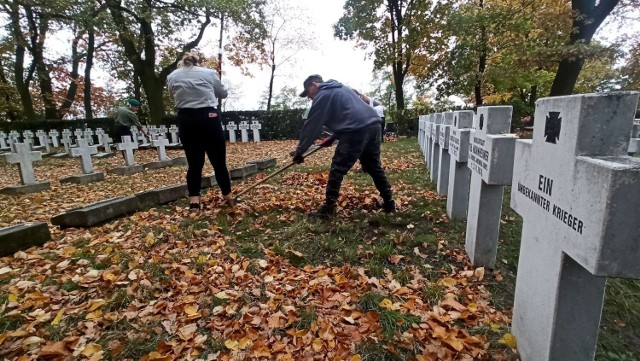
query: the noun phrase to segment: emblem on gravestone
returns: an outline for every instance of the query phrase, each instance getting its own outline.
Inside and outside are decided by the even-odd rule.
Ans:
[[[545,137],[545,141],[551,143],[556,144],[556,141],[559,140],[559,134],[560,136],[562,118],[559,116],[561,112],[549,112],[546,118],[544,135]]]
[[[480,114],[479,125],[479,129],[481,130],[483,129],[484,119],[484,114]]]

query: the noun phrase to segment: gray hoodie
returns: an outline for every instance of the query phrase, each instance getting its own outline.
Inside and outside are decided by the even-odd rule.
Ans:
[[[301,131],[299,143],[296,149],[296,154],[303,154],[312,143],[317,139],[321,132],[323,126],[327,126],[339,140],[341,133],[356,131],[374,125],[381,123],[381,119],[373,108],[366,104],[361,99],[353,90],[334,80],[329,80],[320,84],[318,92],[312,103],[307,119],[303,125]]]

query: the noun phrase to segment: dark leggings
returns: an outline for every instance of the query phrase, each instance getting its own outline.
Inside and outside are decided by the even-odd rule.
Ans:
[[[223,195],[231,194],[231,183],[229,173],[226,164],[226,145],[220,117],[215,108],[200,108],[196,109],[178,109],[178,120],[179,134],[185,153],[188,162],[187,181],[189,196],[200,196],[202,173],[206,154],[214,169],[216,180]],[[217,115],[211,118],[213,114]]]

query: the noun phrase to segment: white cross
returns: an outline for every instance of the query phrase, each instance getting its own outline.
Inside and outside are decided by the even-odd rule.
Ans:
[[[640,278],[640,225],[637,212],[640,207],[640,159],[626,155],[630,132],[638,98],[638,92],[601,93],[538,99],[536,103],[533,139],[516,141],[511,206],[524,217],[514,305],[513,328],[522,360],[593,360],[607,277]]]
[[[432,115],[431,129],[430,132],[430,147],[429,154],[430,158],[429,162],[430,178],[431,182],[436,182],[438,178],[439,166],[439,134],[440,126],[443,120],[443,113],[436,113]]]
[[[235,132],[237,128],[237,125],[233,122],[229,122],[226,127],[227,130],[229,134],[229,139],[230,143],[236,143],[236,134]]]
[[[135,162],[133,150],[138,148],[138,144],[135,142],[133,142],[130,136],[122,136],[122,142],[117,144],[117,149],[124,152],[125,156],[125,163],[127,166],[131,166],[135,165]]]
[[[253,141],[256,142],[260,142],[260,134],[261,124],[257,121],[254,120],[250,125],[250,129],[252,130],[253,136]]]
[[[56,148],[59,147],[59,140],[58,142],[59,132],[56,130],[54,129],[49,131],[49,138],[50,136],[52,146]]]
[[[171,139],[171,143],[172,145],[176,145],[179,144],[180,141],[178,137],[178,128],[176,125],[172,124],[169,128],[169,131]]]
[[[440,126],[439,138],[438,142],[439,146],[439,161],[437,183],[436,190],[438,194],[442,196],[446,195],[448,191],[450,158],[449,151],[449,142],[450,128],[453,123],[453,112],[444,112],[442,118],[443,120]]]
[[[33,162],[37,160],[43,160],[40,151],[31,151],[29,145],[25,143],[15,143],[16,152],[14,153],[4,154],[7,163],[12,164],[18,164],[22,185],[32,184],[36,184],[33,166]]]
[[[470,178],[471,174],[467,164],[469,149],[469,139],[474,115],[474,111],[456,111],[454,114],[453,124],[450,128],[449,145],[448,151],[451,156],[451,161],[449,167],[449,185],[447,193],[447,204],[446,208],[448,216],[452,219],[466,219],[468,206]]]
[[[93,145],[90,146],[87,139],[79,139],[77,148],[71,148],[71,156],[76,157],[81,157],[81,161],[82,169],[84,174],[88,174],[93,173],[93,168],[92,164],[91,155],[98,153],[97,146]]]
[[[152,146],[156,147],[158,155],[159,161],[166,161],[170,159],[167,157],[165,147],[169,144],[168,140],[163,137],[162,135],[158,135],[157,138],[152,140]]]

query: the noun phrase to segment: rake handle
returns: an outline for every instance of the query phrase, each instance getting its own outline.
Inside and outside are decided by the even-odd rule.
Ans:
[[[298,164],[292,161],[290,163],[280,168],[268,176],[246,188],[238,194],[234,196],[234,202],[242,195],[253,189],[259,185],[263,183],[293,166]],[[303,155],[303,158],[306,158],[314,153],[324,147],[318,146]]]

